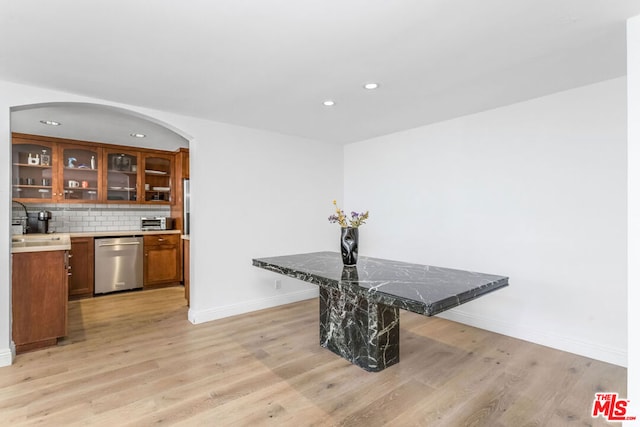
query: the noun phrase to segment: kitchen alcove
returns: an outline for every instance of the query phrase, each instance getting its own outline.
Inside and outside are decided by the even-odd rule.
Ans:
[[[131,147],[131,150],[120,150],[104,153],[102,164],[98,160],[99,156],[95,149],[70,145],[57,151],[47,143],[38,143],[26,149],[27,157],[10,158],[12,198],[29,199],[33,202],[64,202],[97,203],[92,199],[117,201],[124,204],[145,201],[155,204],[173,204],[170,180],[176,179],[169,173],[173,161],[171,156],[142,157],[138,154],[131,154],[141,148],[183,152],[189,147],[189,140],[182,132],[163,122],[133,111],[106,105],[88,103],[54,102],[11,107],[11,132],[82,141],[90,141]],[[98,182],[101,178],[114,185],[99,186]],[[61,125],[55,127],[44,123],[55,121]],[[55,173],[59,173],[58,184],[54,184]],[[27,158],[30,151],[33,155],[31,159]],[[58,165],[58,169],[54,171],[54,164]],[[174,206],[170,210],[173,217]],[[54,196],[54,191],[61,194]]]

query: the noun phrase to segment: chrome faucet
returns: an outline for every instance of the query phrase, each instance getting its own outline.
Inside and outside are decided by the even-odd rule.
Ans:
[[[26,234],[29,228],[28,221],[28,214],[27,207],[22,203],[15,200],[12,200],[12,202],[20,205],[24,209],[25,215],[25,219],[23,225],[23,234]]]

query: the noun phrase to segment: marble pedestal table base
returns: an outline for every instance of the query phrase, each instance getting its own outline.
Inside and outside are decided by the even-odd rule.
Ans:
[[[354,364],[368,371],[377,372],[399,362],[399,309],[370,301],[365,297],[344,289],[339,290],[320,287],[320,345],[339,355]]]

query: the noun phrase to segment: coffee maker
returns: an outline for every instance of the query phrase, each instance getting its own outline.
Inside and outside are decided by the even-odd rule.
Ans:
[[[38,212],[28,212],[28,224],[27,233],[42,233],[44,234],[49,233],[49,222],[52,218],[52,212],[43,210]]]

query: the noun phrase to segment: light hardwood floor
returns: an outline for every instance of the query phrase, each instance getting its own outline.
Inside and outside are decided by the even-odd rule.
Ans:
[[[181,287],[101,297],[70,303],[69,338],[54,348],[19,355],[13,366],[0,368],[0,424],[60,426],[78,425],[139,426],[156,424],[222,426],[379,426],[564,426],[613,425],[590,417],[590,411],[595,391],[615,391],[626,397],[626,369],[448,321],[401,312],[401,363],[378,373],[367,373],[318,345],[318,302],[311,300],[198,325],[189,324]]]

